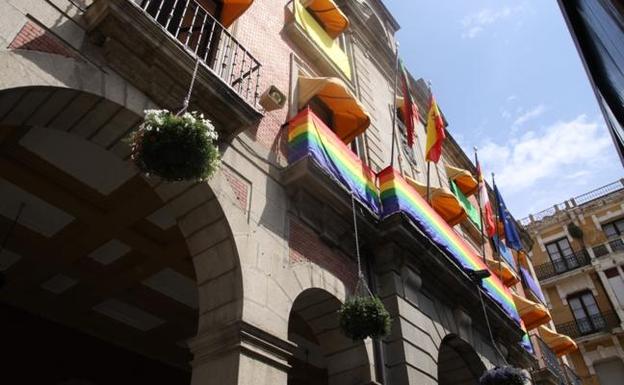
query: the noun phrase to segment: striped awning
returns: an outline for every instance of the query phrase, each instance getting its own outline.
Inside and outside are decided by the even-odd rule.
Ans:
[[[463,206],[456,196],[448,189],[439,187],[430,187],[430,205],[451,227],[461,222],[467,218],[467,214]],[[427,186],[411,178],[406,176],[405,179],[426,201],[427,198]]]
[[[334,39],[340,35],[349,25],[349,21],[345,14],[340,9],[333,0],[303,0],[302,2],[309,12],[313,14],[322,25],[327,34]]]
[[[221,0],[222,4],[222,9],[220,17],[220,22],[227,28],[250,7],[254,0]]]
[[[577,345],[573,339],[566,335],[560,334],[547,327],[543,325],[538,329],[543,341],[544,341],[553,352],[559,356],[561,356],[577,350]]]
[[[313,97],[317,97],[332,111],[333,119],[333,129],[337,136],[345,143],[349,143],[357,136],[364,132],[370,124],[370,117],[363,106],[343,81],[337,78],[329,77],[308,77],[300,76],[298,80],[298,105],[300,109],[306,105]]]
[[[532,301],[524,297],[512,292],[512,296],[517,310],[528,331],[534,329],[551,321],[551,316],[548,310],[541,304]]]

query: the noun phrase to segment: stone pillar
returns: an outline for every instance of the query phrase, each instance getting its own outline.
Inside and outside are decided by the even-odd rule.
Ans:
[[[624,311],[620,305],[618,300],[612,287],[609,282],[608,278],[607,278],[605,273],[599,265],[596,270],[603,286],[610,301],[612,306],[621,321],[624,320]],[[622,323],[620,326],[624,328],[624,321]]]
[[[221,329],[200,335],[192,340],[189,345],[194,356],[192,363],[192,385],[286,385],[289,367],[288,360],[295,348],[294,344],[274,336],[246,323],[241,321]]]

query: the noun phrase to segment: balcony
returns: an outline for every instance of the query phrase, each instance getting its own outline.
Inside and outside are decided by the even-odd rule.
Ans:
[[[565,375],[569,385],[582,385],[583,382],[577,374],[568,365],[564,364],[563,366]]]
[[[535,384],[540,385],[544,384],[559,385],[568,385],[563,366],[561,364],[557,356],[540,337],[536,335],[532,335],[531,340],[533,344],[535,355],[538,361],[538,368],[531,372]]]
[[[599,258],[611,254],[611,253],[624,252],[624,240],[621,238],[616,238],[608,241],[608,242],[592,247],[592,249],[595,258]]]
[[[106,62],[123,77],[148,96],[159,106],[173,110],[180,109],[187,92],[197,60],[199,65],[190,108],[202,111],[213,120],[224,141],[228,141],[242,131],[256,123],[263,116],[257,109],[261,65],[248,50],[233,37],[224,26],[195,0],[97,0],[86,10],[85,17],[89,38],[95,44],[102,47]]]
[[[614,328],[619,326],[620,322],[617,315],[612,312],[606,312],[591,316],[591,317],[556,325],[557,331],[568,336],[575,339],[601,332],[609,332]]]
[[[550,278],[591,264],[591,258],[586,250],[579,250],[572,253],[559,260],[553,262],[549,262],[535,266],[535,270],[537,278],[542,281]]]

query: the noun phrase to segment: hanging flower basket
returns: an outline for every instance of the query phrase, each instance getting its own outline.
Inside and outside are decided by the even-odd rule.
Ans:
[[[346,300],[339,311],[340,326],[344,335],[354,340],[362,340],[368,337],[375,338],[384,337],[390,333],[391,323],[391,318],[380,299],[374,296],[355,296]]]
[[[582,229],[574,223],[570,222],[567,226],[567,229],[571,237],[575,239],[582,239],[584,234],[583,233]]]
[[[499,367],[488,370],[480,377],[479,382],[480,385],[525,385],[528,383],[529,377],[525,370],[507,366],[505,367]]]
[[[201,181],[209,179],[219,167],[220,161],[220,155],[216,143],[218,135],[210,120],[195,112],[186,112],[179,116],[174,114],[167,110],[146,110],[143,124],[131,135],[132,158],[140,170],[147,174],[154,174],[168,181],[196,180]]]

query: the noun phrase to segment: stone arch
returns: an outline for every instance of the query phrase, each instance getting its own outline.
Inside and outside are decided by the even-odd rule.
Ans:
[[[362,341],[353,341],[342,335],[339,328],[337,311],[342,303],[336,297],[323,289],[311,288],[303,291],[298,295],[293,303],[289,318],[288,339],[297,346],[293,355],[289,361],[291,366],[288,376],[288,385],[324,384],[331,385],[335,384],[358,385],[371,383],[374,379],[374,372],[370,357],[370,345]]]
[[[30,200],[56,213],[38,228],[48,232],[41,239],[50,238],[72,224],[76,218],[89,217],[92,225],[98,217],[110,230],[101,233],[101,239],[93,238],[98,247],[90,255],[103,248],[101,260],[114,264],[118,258],[111,261],[110,253],[139,256],[144,261],[140,284],[159,286],[161,295],[178,275],[167,270],[163,275],[152,277],[147,266],[156,267],[148,258],[156,255],[173,260],[182,249],[197,287],[196,291],[175,299],[196,309],[195,330],[201,333],[238,321],[242,318],[243,288],[239,255],[228,217],[228,209],[236,199],[221,187],[225,182],[220,172],[208,183],[167,183],[142,177],[128,160],[129,149],[122,139],[140,122],[143,110],[155,106],[146,96],[114,73],[108,72],[82,60],[31,51],[6,51],[0,53],[0,64],[5,72],[0,87],[0,181],[15,194],[26,194]],[[117,224],[122,223],[129,228],[139,221],[142,229],[123,235],[124,240],[117,239]],[[59,263],[52,261],[51,266],[69,268],[76,274],[79,268],[74,265],[85,259],[77,259]],[[127,211],[110,209],[114,206],[113,194],[137,207],[126,207]],[[77,251],[87,247],[90,238],[74,238],[77,245],[71,247]],[[63,179],[44,178],[47,170],[57,170]],[[142,252],[133,254],[129,239],[142,245]],[[90,165],[100,165],[96,174],[84,168]],[[66,194],[73,187],[80,187],[82,194]],[[77,225],[72,230],[76,234],[88,231]],[[44,185],[50,188],[44,197],[39,188]],[[15,253],[13,265],[22,257]],[[76,284],[74,277],[64,285]],[[18,223],[20,228],[27,228],[29,224]],[[184,346],[185,341],[172,341]],[[8,224],[5,214],[2,225]],[[56,207],[61,201],[65,207]],[[20,172],[28,169],[29,175]]]
[[[478,385],[478,381],[486,368],[476,351],[470,344],[454,334],[448,334],[442,341],[438,353],[438,383],[441,385]]]

